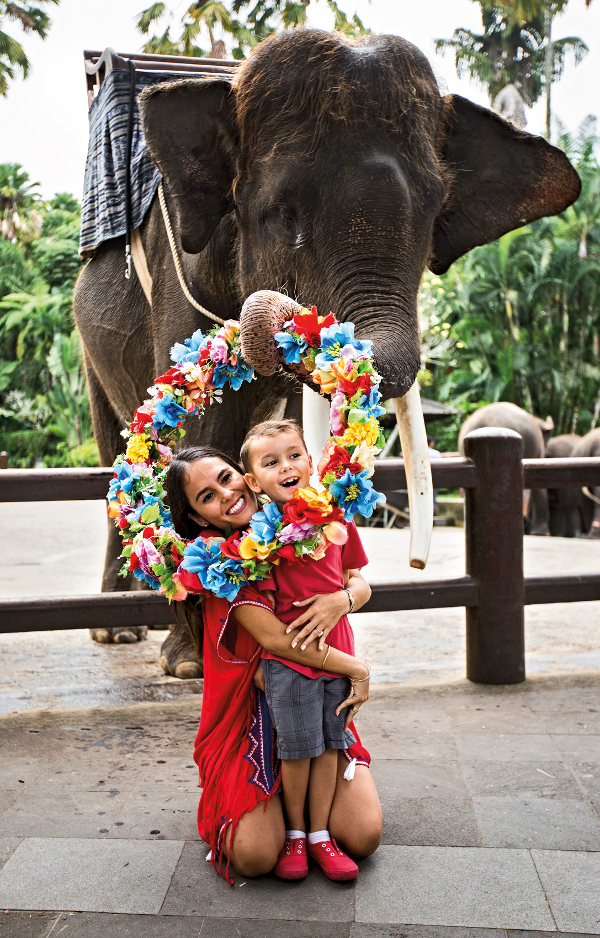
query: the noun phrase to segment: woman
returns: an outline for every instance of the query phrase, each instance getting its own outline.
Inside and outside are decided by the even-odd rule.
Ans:
[[[321,595],[313,602],[303,629],[286,635],[284,626],[266,605],[258,590],[243,588],[232,605],[209,594],[197,610],[195,596],[185,601],[186,618],[204,661],[205,684],[202,712],[194,757],[199,766],[203,789],[197,821],[202,838],[211,844],[212,864],[227,876],[229,859],[242,876],[258,876],[274,868],[285,839],[285,826],[269,742],[271,730],[264,694],[254,695],[253,684],[260,661],[260,647],[285,658],[319,668],[324,655],[313,640],[319,631],[329,632],[342,614],[337,594]],[[230,457],[209,446],[184,449],[172,459],[164,486],[176,531],[187,539],[246,528],[258,507],[255,495],[247,487],[241,469]],[[368,768],[369,755],[359,743],[348,752],[355,765],[351,784],[343,778],[349,759],[340,751],[337,786],[329,823],[330,834],[355,858],[367,857],[378,847],[381,834],[381,811],[375,786]],[[368,668],[358,659],[330,648],[327,669],[356,679],[352,697],[345,702],[355,712],[369,696]],[[304,651],[290,644],[296,634],[310,642]]]

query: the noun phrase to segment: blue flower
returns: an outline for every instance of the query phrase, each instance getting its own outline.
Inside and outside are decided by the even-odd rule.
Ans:
[[[143,500],[137,506],[133,515],[140,525],[154,524],[158,526],[172,526],[172,520],[170,511],[161,499],[152,495],[144,495]]]
[[[354,339],[354,324],[350,322],[336,324],[321,330],[320,339],[322,352],[316,356],[315,363],[318,369],[329,370],[334,362],[340,359],[345,347],[349,346],[360,352],[371,354],[372,343],[370,340],[362,341]]]
[[[141,567],[139,567],[133,571],[134,576],[141,581],[145,581],[151,588],[156,590],[160,588],[160,582],[159,578],[150,574],[145,573]]]
[[[246,584],[247,580],[241,564],[229,558],[224,558],[220,551],[218,540],[209,542],[200,537],[186,545],[181,566],[185,569],[197,574],[203,587],[220,598],[225,598],[230,602],[234,599],[242,585]]]
[[[308,344],[306,340],[303,336],[296,334],[294,335],[287,332],[280,332],[273,335],[278,346],[282,349],[285,362],[289,364],[294,363],[299,364],[301,354],[304,354],[308,348]]]
[[[153,403],[153,409],[154,413],[153,422],[154,429],[161,429],[166,425],[174,427],[178,425],[184,418],[188,416],[188,411],[177,403],[171,394],[165,393],[163,397],[155,399]]]
[[[381,400],[382,396],[375,386],[373,387],[368,396],[363,394],[360,400],[359,408],[365,411],[368,419],[372,418],[376,419],[386,413],[385,408],[380,406],[378,402]]]
[[[178,364],[185,362],[197,363],[200,354],[200,350],[204,347],[207,337],[203,334],[201,330],[196,330],[190,338],[186,339],[184,344],[180,343],[176,343],[170,350],[170,357],[172,361]]]
[[[136,482],[140,477],[138,473],[134,472],[133,467],[124,460],[118,467],[114,467],[115,475],[110,484],[107,497],[110,500],[118,497],[119,490],[122,490],[127,493],[131,492]]]
[[[347,468],[343,476],[331,483],[328,489],[343,512],[346,521],[351,521],[354,513],[358,512],[365,518],[370,518],[377,503],[385,504],[385,496],[373,489],[373,484],[367,477],[367,469],[355,475]]]
[[[250,537],[257,543],[263,542],[266,544],[270,543],[276,535],[276,527],[282,520],[282,516],[276,504],[272,502],[269,502],[264,505],[263,509],[252,516],[250,524]]]
[[[228,381],[235,392],[239,390],[244,380],[245,381],[251,382],[254,376],[253,370],[238,354],[235,366],[229,361],[215,365],[212,382],[215,388],[223,388]]]

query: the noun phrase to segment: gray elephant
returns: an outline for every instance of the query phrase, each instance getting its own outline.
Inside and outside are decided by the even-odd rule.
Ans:
[[[152,87],[141,98],[144,133],[149,151],[160,170],[187,281],[196,300],[221,318],[238,317],[244,298],[257,290],[280,290],[356,324],[357,337],[371,340],[385,398],[401,397],[413,386],[420,364],[417,294],[424,267],[441,274],[464,253],[532,220],[564,211],[579,195],[580,179],[563,153],[542,139],[520,132],[492,112],[455,95],[441,96],[428,60],[415,46],[395,36],[370,36],[355,42],[320,31],[298,30],[271,38],[257,47],[231,83],[221,79],[188,79]],[[186,301],[177,279],[156,197],[140,229],[153,283],[151,308],[136,279],[123,280],[123,237],[104,243],[80,275],[75,292],[75,316],[83,341],[95,432],[103,465],[110,465],[123,444],[120,433],[154,377],[167,369],[172,344],[211,324]],[[236,455],[246,430],[268,413],[298,414],[299,384],[281,371],[237,393],[225,392],[221,407],[212,407],[189,430],[186,442],[201,438]],[[173,628],[163,648],[162,665],[170,673],[183,676],[198,673],[196,657],[182,630]],[[118,536],[111,527],[102,590],[123,589],[117,574]]]
[[[580,488],[548,489],[550,534],[554,536],[574,537],[590,530],[593,511],[592,502],[586,497]],[[546,458],[567,458],[573,456],[582,438],[576,434],[563,434],[550,439],[546,447]]]
[[[592,516],[591,520],[588,527],[588,537],[593,538],[600,538],[600,486],[584,488],[583,493],[586,499],[585,505],[587,510]],[[574,449],[572,453],[573,457],[600,457],[600,428],[595,428],[588,432],[580,441]],[[592,506],[593,514],[590,510],[590,505]]]
[[[548,416],[545,421],[533,416],[524,410],[509,402],[499,402],[482,407],[475,412],[464,422],[459,434],[459,451],[464,454],[464,438],[469,431],[485,427],[498,427],[511,429],[520,434],[523,439],[523,458],[544,458],[547,444],[551,436],[554,425],[552,418]],[[549,516],[547,491],[543,488],[524,491],[524,515],[526,519],[528,533],[536,535],[549,535]]]

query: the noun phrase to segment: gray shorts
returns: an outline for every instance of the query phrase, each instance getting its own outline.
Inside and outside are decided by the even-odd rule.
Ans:
[[[349,730],[344,731],[345,710],[337,717],[334,710],[348,697],[349,681],[346,677],[335,678],[324,676],[314,679],[307,677],[278,661],[270,659],[262,659],[266,696],[277,736],[277,751],[279,758],[287,760],[319,757],[326,749],[349,749],[357,740]]]

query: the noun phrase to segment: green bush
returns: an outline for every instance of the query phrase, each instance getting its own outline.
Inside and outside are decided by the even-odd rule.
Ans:
[[[8,462],[9,468],[32,468],[37,459],[44,457],[56,448],[56,440],[42,430],[29,429],[17,431],[0,432],[0,451],[6,451],[8,455]]]
[[[95,440],[91,437],[81,445],[74,448],[68,453],[66,453],[66,457],[70,460],[69,465],[76,467],[100,467],[100,462],[99,451]],[[64,446],[64,444],[59,444],[59,448]]]

